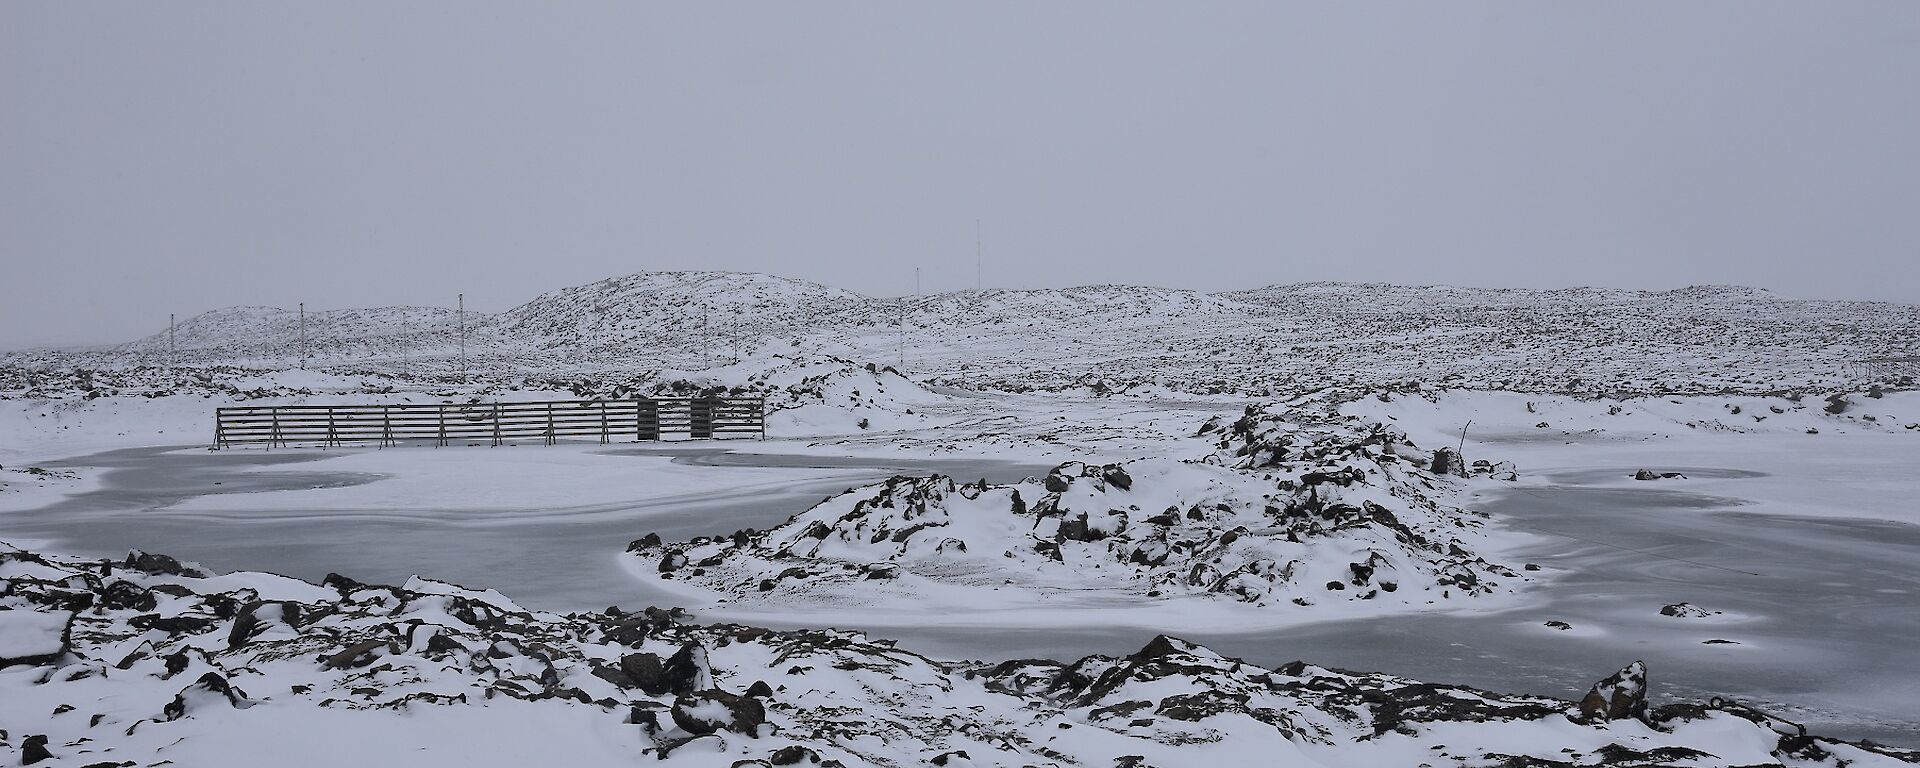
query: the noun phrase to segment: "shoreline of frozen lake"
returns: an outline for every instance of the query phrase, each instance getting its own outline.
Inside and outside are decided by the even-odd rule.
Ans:
[[[1742,512],[1737,484],[1759,478],[1753,471],[1691,468],[1695,481],[1624,482],[1608,446],[1585,446],[1575,467],[1544,472],[1481,506],[1509,527],[1541,537],[1511,556],[1542,564],[1553,577],[1535,588],[1524,605],[1498,612],[1430,613],[1318,623],[1251,634],[1165,630],[1257,663],[1308,662],[1502,690],[1576,696],[1598,670],[1645,658],[1653,669],[1657,696],[1697,698],[1723,694],[1755,703],[1835,735],[1920,744],[1920,719],[1911,694],[1920,657],[1898,642],[1920,630],[1920,583],[1905,567],[1920,544],[1920,526],[1862,518],[1801,516]],[[182,501],[220,495],[229,503],[262,493],[298,490],[324,494],[394,482],[380,473],[297,470],[356,453],[311,451],[206,453],[163,448],[111,451],[52,464],[107,468],[99,487],[45,508],[0,516],[0,535],[31,539],[83,554],[117,555],[122,547],[164,552],[222,569],[268,570],[315,580],[330,570],[374,581],[399,581],[415,573],[497,589],[532,607],[567,610],[676,601],[627,576],[617,554],[627,541],[650,531],[681,538],[779,522],[831,492],[907,470],[1003,480],[1037,472],[1033,467],[981,460],[880,459],[731,454],[724,448],[661,447],[586,451],[697,468],[726,491],[543,509],[335,511],[281,508],[179,509]],[[1132,651],[1154,630],[1141,628],[912,627],[911,616],[891,621],[850,622],[928,653],[979,658],[1055,657]],[[739,472],[771,465],[813,477],[741,487]],[[1660,616],[1661,605],[1684,601],[1722,615],[1690,619]],[[755,622],[751,612],[698,611],[713,617]],[[1567,621],[1571,630],[1546,629],[1547,620]]]

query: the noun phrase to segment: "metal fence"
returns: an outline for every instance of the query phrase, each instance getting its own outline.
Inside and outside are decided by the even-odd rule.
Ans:
[[[248,406],[216,408],[215,449],[238,444],[266,444],[273,447],[305,442],[330,446],[354,442],[376,442],[385,447],[404,441],[431,441],[444,446],[456,441],[487,440],[494,446],[512,440],[542,439],[549,446],[563,437],[597,437],[602,444],[623,440],[658,440],[675,434],[698,440],[734,436],[765,436],[765,398],[717,397],[667,397],[634,399],[442,404]]]

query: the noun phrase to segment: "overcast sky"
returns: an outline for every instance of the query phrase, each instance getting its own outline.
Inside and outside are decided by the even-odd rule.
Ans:
[[[0,347],[119,341],[163,328],[167,318],[240,303],[320,308],[408,303],[507,309],[545,290],[647,269],[771,271],[883,296],[911,292],[916,265],[929,292],[974,285],[975,219],[984,220],[986,285],[1042,288],[1114,281],[1213,290],[1321,279],[1503,286],[1750,284],[1791,296],[1920,301],[1920,3],[1302,3],[1261,2],[669,3],[86,3],[15,1],[0,8]]]

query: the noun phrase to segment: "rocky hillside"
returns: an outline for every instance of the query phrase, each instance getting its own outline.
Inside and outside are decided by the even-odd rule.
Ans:
[[[526,611],[496,592],[415,578],[402,586],[369,584],[332,574],[320,586],[259,572],[211,575],[161,555],[133,553],[120,562],[67,558],[0,547],[0,764],[60,767],[194,765],[240,760],[260,764],[388,764],[447,766],[516,762],[577,766],[631,765],[637,759],[695,766],[1129,766],[1284,764],[1330,765],[1902,765],[1920,756],[1887,748],[1820,738],[1764,713],[1722,700],[1654,705],[1651,679],[1637,662],[1598,683],[1578,702],[1494,693],[1295,663],[1267,670],[1170,637],[1157,637],[1130,656],[986,663],[938,661],[853,632],[687,624],[678,611],[654,609],[561,615]]]
[[[892,362],[917,379],[978,389],[1115,391],[1151,385],[1189,393],[1270,394],[1336,386],[1366,389],[1417,381],[1431,386],[1578,393],[1753,393],[1860,385],[1849,365],[1859,359],[1907,355],[1920,345],[1920,306],[1869,302],[1790,300],[1754,289],[1706,286],[1655,292],[1596,289],[1533,290],[1311,283],[1211,294],[1148,287],[1094,286],[1052,290],[989,290],[879,300],[819,284],[764,275],[714,272],[641,273],[553,291],[496,317],[469,312],[468,350],[485,374],[716,367],[770,351]],[[453,314],[445,309],[387,308],[309,313],[309,344],[318,365],[444,370],[453,357]],[[183,324],[177,342],[194,364],[298,360],[297,329],[291,312],[270,308],[235,308],[204,314]],[[111,367],[160,362],[165,333],[109,350],[18,353],[5,358],[13,366]]]

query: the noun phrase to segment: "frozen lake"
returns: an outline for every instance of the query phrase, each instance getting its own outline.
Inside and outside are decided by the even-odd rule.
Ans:
[[[1658,697],[1731,696],[1839,736],[1920,745],[1920,612],[1920,526],[1841,517],[1812,518],[1744,512],[1737,497],[1689,491],[1686,482],[1619,483],[1630,466],[1548,471],[1549,484],[1508,491],[1481,506],[1506,524],[1541,536],[1515,558],[1542,565],[1553,578],[1536,587],[1529,605],[1502,613],[1428,614],[1326,623],[1252,633],[1195,633],[1174,625],[1162,629],[1257,663],[1310,662],[1513,691],[1577,697],[1588,683],[1638,658],[1650,663]],[[106,468],[100,488],[45,508],[0,516],[0,537],[46,540],[57,550],[116,557],[129,547],[164,552],[220,569],[266,570],[316,580],[333,570],[367,581],[397,582],[416,574],[499,589],[529,607],[568,610],[674,602],[629,577],[616,556],[628,541],[653,530],[670,539],[774,525],[833,492],[902,472],[933,472],[1003,482],[1044,473],[1048,466],[968,459],[870,459],[740,454],[716,446],[594,449],[591,454],[699,468],[711,488],[636,500],[519,508],[438,507],[425,503],[375,512],[246,504],[228,497],[217,512],[181,507],[190,499],[292,490],[343,489],[384,481],[380,473],[323,471],[324,460],[341,452],[130,449],[70,459],[58,465]],[[1154,632],[1150,629],[1091,626],[1077,630],[1006,627],[975,629],[869,626],[931,654],[989,659],[1131,652]],[[802,474],[774,490],[729,480],[741,467],[782,467]],[[1737,483],[1757,472],[1682,466],[1690,477]],[[1691,619],[1660,616],[1662,605],[1685,601],[1720,615]],[[1570,631],[1546,628],[1548,619],[1568,622]]]
[[[311,466],[342,455],[342,451],[209,451],[164,447],[117,450],[45,464],[49,467],[105,468],[101,488],[41,509],[0,515],[0,537],[48,541],[51,548],[81,555],[119,557],[129,548],[166,553],[219,570],[260,570],[316,581],[333,571],[371,582],[399,583],[415,574],[465,584],[496,588],[527,607],[565,611],[670,601],[622,571],[616,556],[632,540],[654,531],[669,539],[721,534],[779,523],[833,493],[907,472],[939,472],[1006,483],[1051,467],[985,460],[893,459],[855,460],[784,455],[744,457],[719,447],[614,448],[592,453],[711,468],[711,488],[634,500],[535,508],[438,506],[426,497],[407,507],[367,510],[226,504],[218,511],[177,508],[186,501],[211,496],[345,488],[383,481],[381,474],[332,472]],[[804,478],[770,490],[762,485],[729,488],[730,465],[799,469]]]
[[[1920,526],[1850,518],[1805,518],[1740,512],[1736,499],[1697,494],[1655,482],[1622,489],[1617,482],[1631,467],[1550,473],[1554,486],[1511,491],[1481,507],[1512,527],[1541,534],[1542,542],[1517,554],[1553,573],[1528,606],[1502,613],[1414,615],[1316,624],[1244,635],[1164,630],[1266,666],[1293,660],[1501,690],[1578,697],[1593,680],[1636,659],[1648,662],[1657,695],[1698,699],[1718,695],[1753,703],[1828,734],[1920,746],[1920,614]],[[1132,652],[1147,638],[1141,630],[915,630],[885,627],[875,633],[899,637],[931,652],[991,658]],[[1684,602],[1722,614],[1703,618],[1673,618],[1658,613],[1665,604]],[[1745,471],[1682,467],[1692,477],[1739,478]],[[1570,631],[1546,628],[1549,619],[1570,623]]]

